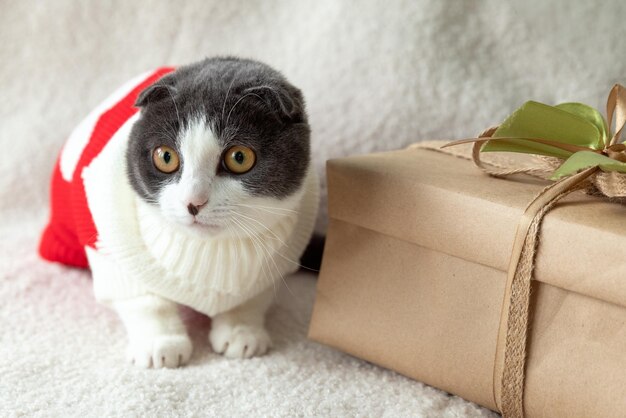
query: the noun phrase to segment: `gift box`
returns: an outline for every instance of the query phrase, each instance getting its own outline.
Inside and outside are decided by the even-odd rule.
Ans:
[[[492,178],[477,169],[468,157],[470,150],[454,150],[452,155],[436,151],[440,143],[417,148],[332,160],[327,165],[330,222],[309,334],[315,340],[498,411],[502,411],[503,366],[507,322],[508,272],[519,223],[528,205],[548,182],[522,174],[510,179]],[[533,274],[528,333],[525,338],[523,402],[526,417],[601,417],[624,416],[626,409],[626,206],[577,192],[565,197],[543,220]]]

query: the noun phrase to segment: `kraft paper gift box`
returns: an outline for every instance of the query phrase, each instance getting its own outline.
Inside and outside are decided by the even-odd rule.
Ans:
[[[418,148],[332,160],[327,163],[330,222],[309,335],[315,340],[495,410],[500,410],[502,367],[501,322],[508,267],[520,218],[528,204],[547,183],[525,175],[503,180],[485,175],[469,160],[427,149]],[[626,206],[576,192],[564,199],[543,220],[532,285],[523,399],[526,417],[626,417]]]

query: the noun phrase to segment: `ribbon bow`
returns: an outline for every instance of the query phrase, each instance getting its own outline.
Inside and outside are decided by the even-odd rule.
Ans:
[[[607,123],[597,110],[580,103],[565,103],[554,107],[535,102],[527,102],[498,127],[488,129],[477,138],[451,142],[443,147],[474,142],[472,157],[475,164],[490,175],[501,177],[519,173],[525,173],[556,181],[542,190],[527,207],[518,226],[508,270],[507,284],[503,302],[494,373],[494,399],[504,417],[524,417],[523,398],[527,332],[531,284],[542,219],[559,200],[573,191],[580,190],[609,197],[626,197],[626,145],[619,142],[626,120],[626,89],[620,85],[615,85],[610,92],[607,102]],[[543,156],[538,167],[516,169],[495,169],[482,163],[479,153],[495,151],[521,152]],[[610,130],[614,116],[616,123],[612,136]]]

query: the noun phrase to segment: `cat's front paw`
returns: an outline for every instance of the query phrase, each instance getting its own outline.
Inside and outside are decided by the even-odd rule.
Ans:
[[[215,323],[214,321],[213,326],[209,334],[209,339],[212,347],[215,352],[230,358],[248,358],[265,354],[271,346],[271,340],[268,333],[263,327],[244,324]]]
[[[192,351],[192,344],[190,338],[186,335],[178,335],[159,335],[141,338],[137,338],[130,342],[127,352],[128,361],[139,367],[146,368],[154,367],[155,368],[175,368],[184,365],[189,361]]]

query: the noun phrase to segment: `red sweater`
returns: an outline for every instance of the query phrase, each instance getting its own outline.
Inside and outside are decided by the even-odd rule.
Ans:
[[[51,213],[49,222],[43,233],[38,251],[44,259],[82,268],[88,267],[85,246],[95,247],[99,236],[88,205],[82,175],[83,169],[90,165],[121,126],[140,109],[133,106],[140,92],[166,74],[174,70],[174,68],[164,67],[132,81],[131,84],[123,87],[122,96],[114,97],[114,102],[109,104],[91,120],[85,120],[88,138],[75,138],[72,144],[67,142],[56,163],[52,177],[51,188]],[[77,153],[76,147],[81,147],[77,162],[70,164],[70,171],[73,167],[73,174],[69,175],[66,167],[62,167],[62,160],[66,153]],[[86,135],[81,128],[79,135]]]

